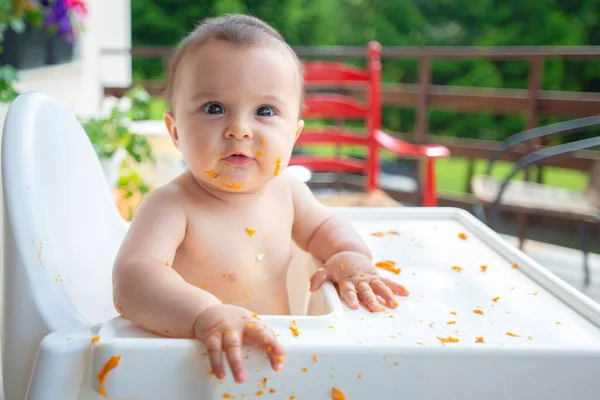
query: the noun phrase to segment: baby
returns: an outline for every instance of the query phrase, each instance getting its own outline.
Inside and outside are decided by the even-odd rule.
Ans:
[[[378,296],[390,307],[396,307],[395,295],[408,295],[402,286],[381,278],[374,267],[370,250],[348,222],[336,216],[316,200],[307,186],[286,173],[293,146],[305,125],[300,116],[304,88],[301,62],[279,33],[263,22],[251,16],[229,15],[203,21],[180,45],[173,57],[168,84],[168,99],[172,110],[165,115],[165,122],[173,142],[187,164],[188,171],[147,195],[137,210],[115,262],[113,274],[115,307],[124,317],[149,331],[175,338],[197,338],[205,344],[213,372],[219,380],[225,377],[223,352],[237,383],[247,379],[242,360],[241,344],[255,345],[267,353],[272,367],[278,371],[283,365],[284,350],[271,330],[257,316],[290,314],[285,279],[295,243],[323,264],[311,278],[310,291],[316,291],[328,280],[338,285],[341,298],[353,309],[359,308],[359,302],[372,311],[382,311]]]

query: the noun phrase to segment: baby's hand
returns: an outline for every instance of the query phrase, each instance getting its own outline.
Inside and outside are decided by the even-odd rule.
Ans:
[[[404,287],[389,280],[381,278],[371,260],[363,254],[349,251],[335,254],[325,263],[323,268],[318,269],[311,278],[310,292],[318,290],[326,280],[330,280],[339,286],[340,297],[353,309],[359,309],[359,300],[372,312],[385,310],[376,299],[379,295],[389,307],[394,308],[398,305],[394,295],[408,296],[408,292]]]
[[[272,330],[259,321],[257,316],[246,309],[232,305],[219,304],[210,307],[202,312],[196,321],[194,328],[196,337],[204,343],[207,349],[212,371],[218,379],[225,379],[225,369],[223,363],[223,350],[230,366],[236,382],[241,383],[248,379],[243,365],[242,344],[252,344],[265,351],[269,357],[271,365],[274,370],[279,371],[283,365],[284,348],[278,343],[276,336]]]

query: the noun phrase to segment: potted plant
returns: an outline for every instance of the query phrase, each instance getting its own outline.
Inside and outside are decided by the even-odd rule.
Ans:
[[[155,162],[155,158],[150,144],[144,136],[132,134],[128,127],[132,117],[131,97],[125,97],[115,105],[106,117],[92,118],[81,122],[99,157],[110,186],[114,188],[118,181],[120,168],[124,160],[129,157],[137,163],[148,162]]]
[[[73,59],[74,47],[77,40],[83,31],[84,26],[84,22],[88,14],[87,6],[85,0],[40,0],[41,5],[44,18],[44,28],[48,34],[47,39],[47,64],[57,64],[69,62]]]
[[[0,2],[0,43],[2,48],[0,60],[0,64],[9,65],[17,69],[25,69],[39,67],[45,65],[46,61],[46,46],[45,39],[42,28],[42,23],[43,19],[41,6],[37,1],[29,0],[13,0],[12,2],[4,0]]]

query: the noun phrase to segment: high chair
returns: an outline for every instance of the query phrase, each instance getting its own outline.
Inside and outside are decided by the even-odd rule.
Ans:
[[[6,400],[133,400],[243,399],[264,396],[275,399],[340,399],[343,392],[348,400],[405,398],[474,400],[533,399],[596,399],[600,390],[600,307],[511,246],[473,216],[462,210],[435,208],[341,208],[334,211],[351,222],[373,252],[374,261],[387,260],[388,269],[381,269],[381,276],[405,284],[412,295],[398,299],[398,307],[375,313],[344,308],[331,282],[310,296],[308,278],[316,267],[313,258],[297,249],[287,277],[292,316],[259,316],[276,333],[287,354],[282,371],[272,371],[264,354],[244,345],[247,383],[236,384],[229,373],[223,382],[212,376],[204,347],[198,340],[165,338],[146,331],[119,316],[112,303],[111,266],[128,226],[118,213],[95,152],[80,124],[66,107],[42,93],[26,93],[13,101],[5,122],[2,146],[2,171],[4,195],[3,273],[2,366]],[[484,273],[478,267],[484,262],[488,270]]]

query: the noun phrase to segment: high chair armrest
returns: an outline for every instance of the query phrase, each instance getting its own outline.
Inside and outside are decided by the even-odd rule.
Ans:
[[[377,130],[375,134],[375,139],[382,147],[399,155],[413,156],[431,158],[444,158],[449,157],[450,151],[445,147],[441,145],[419,145],[406,142],[399,140],[380,130]]]

